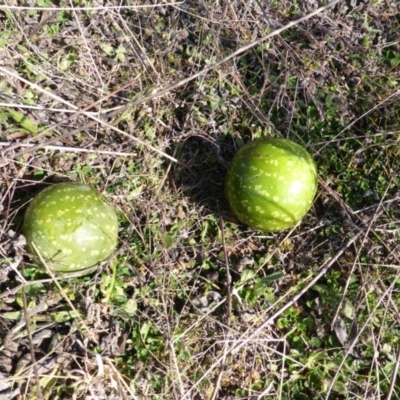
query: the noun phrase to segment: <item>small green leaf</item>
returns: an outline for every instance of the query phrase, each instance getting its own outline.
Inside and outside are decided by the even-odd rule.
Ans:
[[[138,306],[136,301],[134,299],[130,299],[125,303],[124,308],[125,312],[131,317],[135,315],[137,311]]]
[[[146,123],[144,127],[146,137],[151,140],[153,140],[155,137],[155,128],[148,123]]]
[[[248,281],[254,277],[255,275],[254,271],[249,269],[244,269],[242,272],[240,282],[242,282],[243,283]]]
[[[14,110],[10,108],[7,108],[8,113],[9,117],[10,117],[24,129],[33,134],[35,134],[38,132],[38,128],[36,124],[22,113]]]
[[[13,312],[6,312],[2,314],[2,318],[3,317],[7,319],[14,320],[20,320],[21,318],[21,312],[17,311]]]
[[[126,58],[125,54],[127,53],[127,49],[125,48],[123,44],[120,44],[118,48],[117,48],[115,52],[116,56],[117,57],[119,61],[123,62],[127,59]]]
[[[104,45],[101,45],[102,50],[109,56],[111,56],[115,54],[115,50],[112,46],[107,44],[102,44]]]
[[[45,290],[45,286],[41,283],[33,283],[28,285],[26,285],[24,290],[28,296],[34,296],[44,291]]]
[[[264,285],[268,286],[275,281],[277,281],[283,278],[284,277],[284,273],[281,271],[277,271],[273,273],[264,278],[261,278],[262,281]]]
[[[80,313],[77,311],[71,310],[73,311],[61,311],[54,314],[52,314],[51,318],[54,322],[59,323],[61,323],[69,321],[73,319],[80,318],[82,317]]]
[[[144,341],[147,337],[149,333],[150,329],[150,325],[149,323],[145,323],[141,326],[140,331],[140,333]]]

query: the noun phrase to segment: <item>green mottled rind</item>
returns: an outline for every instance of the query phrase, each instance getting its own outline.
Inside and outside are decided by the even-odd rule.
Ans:
[[[112,207],[105,202],[98,191],[86,185],[79,183],[59,183],[45,189],[34,198],[27,209],[24,220],[23,231],[27,241],[27,250],[33,254],[36,254],[33,243],[48,266],[57,272],[65,274],[82,275],[89,273],[96,269],[96,264],[106,259],[114,250],[117,244],[118,224],[116,213]]]
[[[312,158],[306,150],[294,142],[285,139],[269,138],[263,138],[244,145],[235,156],[228,170],[225,186],[225,190],[228,202],[233,212],[241,222],[249,226],[265,231],[280,231],[290,228],[299,222],[311,207],[317,188],[317,171],[316,166]]]

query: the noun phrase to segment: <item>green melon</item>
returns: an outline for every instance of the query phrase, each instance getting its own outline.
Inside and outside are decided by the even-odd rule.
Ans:
[[[241,222],[251,227],[265,231],[281,231],[296,225],[310,209],[317,190],[317,171],[316,166],[312,158],[304,148],[290,140],[274,138],[261,138],[243,146],[235,156],[228,170],[225,185],[226,196],[232,211]]]
[[[58,183],[47,188],[34,197],[27,210],[24,219],[23,230],[27,243],[27,249],[31,254],[36,254],[35,247],[46,263],[53,271],[71,276],[80,276],[95,271],[98,263],[106,259],[116,249],[118,230],[118,224],[116,212],[102,197],[98,191],[86,185],[79,183]]]

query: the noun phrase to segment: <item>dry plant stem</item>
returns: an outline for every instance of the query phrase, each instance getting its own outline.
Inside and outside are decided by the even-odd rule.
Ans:
[[[24,321],[21,325],[21,330],[25,323],[26,328],[30,351],[33,371],[35,376],[37,389],[37,394],[39,399],[43,400],[43,396],[41,391],[39,375],[36,360],[33,341],[31,332],[30,327],[30,319],[31,313],[29,312],[27,300],[26,296],[25,287],[27,283],[26,281],[17,268],[22,260],[21,252],[16,247],[16,261],[10,266],[16,273],[22,283],[19,287],[21,291],[22,296]],[[7,292],[8,295],[11,292]]]
[[[400,346],[399,346],[395,364],[394,367],[391,378],[390,386],[386,397],[386,400],[391,400],[398,373],[400,361]]]
[[[26,286],[36,284],[45,283],[49,283],[54,281],[54,279],[42,279],[38,280],[28,281],[24,280],[24,282],[16,287],[7,291],[8,292],[2,293],[0,295],[0,299],[1,299],[10,295],[12,295],[16,294],[19,290],[21,290]],[[64,280],[64,278],[54,278],[57,280]]]
[[[44,143],[32,147],[32,148],[24,150],[14,155],[15,159],[29,152],[42,148],[42,147],[60,140],[65,139],[73,135],[91,127],[99,123],[113,130],[135,142],[145,146],[164,157],[179,164],[183,164],[166,153],[139,139],[107,123],[100,118],[85,112],[89,109],[113,95],[114,95],[132,84],[135,80],[132,80],[121,87],[112,93],[101,99],[80,110],[74,105],[56,95],[46,91],[39,86],[2,67],[0,67],[0,71],[12,77],[21,81],[40,92],[77,110],[77,113],[67,117],[64,121],[57,124],[52,127],[47,129],[38,135],[42,135],[46,132],[58,126],[66,120],[68,120],[77,115],[82,114],[92,119],[92,121],[80,128],[69,132],[57,137],[50,139]],[[130,104],[121,109],[108,114],[108,117],[120,114],[134,105]],[[0,165],[0,167],[7,165],[7,161]],[[3,150],[0,154],[1,155],[8,150]]]
[[[331,381],[329,388],[327,390],[325,400],[330,400],[330,395],[336,380],[338,377],[339,373],[342,369],[342,368],[345,363],[347,358],[352,351],[355,345],[364,331],[369,325],[368,325],[371,320],[375,314],[376,310],[377,310],[385,298],[393,289],[395,285],[397,280],[395,279],[392,283],[388,289],[382,296],[377,303],[374,308],[369,314],[367,319],[364,324],[364,325],[359,331],[352,341],[345,354],[342,359],[341,363],[338,366],[335,375]]]
[[[57,11],[71,11],[71,9],[78,11],[100,11],[104,10],[106,11],[110,10],[131,9],[138,9],[151,8],[171,6],[179,5],[185,2],[174,2],[172,3],[163,3],[151,5],[141,5],[123,6],[125,5],[117,6],[105,6],[83,7],[38,7],[20,6],[16,6],[0,5],[0,9],[19,10],[24,10]]]
[[[362,225],[364,229],[365,228],[367,228],[365,224],[359,216],[355,214],[353,210],[344,203],[338,194],[327,185],[325,181],[321,178],[318,179],[318,184],[323,187],[323,188],[331,197],[337,204],[346,215],[349,221],[351,221],[353,225],[354,224],[353,219],[357,219],[357,225]]]
[[[230,289],[232,280],[231,279],[230,269],[228,260],[228,256],[226,247],[224,229],[224,225],[220,211],[218,206],[218,210],[220,215],[220,225],[224,255],[225,260],[226,274],[226,280],[227,302],[227,325],[230,326],[231,314],[231,307],[232,309],[231,300],[231,291]],[[223,357],[221,361],[220,369],[214,388],[211,398],[211,400],[216,400],[218,397],[220,389],[222,377],[226,367],[226,359],[228,352],[228,347],[230,332],[228,329],[225,329],[225,339],[223,351]]]
[[[274,385],[272,381],[269,386],[259,395],[258,396],[256,400],[262,400],[266,398],[264,396],[270,395],[271,390],[273,390]],[[281,398],[280,396],[279,398]]]
[[[108,359],[107,357],[106,362],[110,368],[114,371],[115,375],[118,377],[118,381],[122,384],[131,397],[128,398],[125,394],[124,392],[123,395],[123,396],[125,400],[139,400],[137,396],[135,396],[128,384],[125,381],[118,370],[116,368],[109,358]]]
[[[21,293],[22,295],[22,299],[24,311],[24,317],[29,345],[34,374],[36,380],[37,394],[39,399],[43,400],[43,396],[41,391],[39,375],[36,360],[32,336],[30,328],[30,319],[28,311],[28,307],[26,295],[25,291],[25,287],[22,287]]]
[[[132,107],[142,104],[151,100],[162,96],[180,87],[202,75],[203,75],[252,48],[302,22],[307,20],[342,1],[343,0],[334,0],[328,4],[319,8],[303,17],[293,21],[274,31],[262,38],[240,48],[223,59],[180,81],[155,91],[149,95],[145,96],[134,101],[118,110],[107,114],[109,118],[122,113]],[[38,149],[55,141],[68,137],[85,129],[92,127],[97,122],[110,128],[119,133],[130,138],[130,139],[147,147],[173,161],[178,162],[167,154],[140,140],[106,123],[102,120],[91,115],[84,114],[96,122],[90,122],[80,129],[72,131],[53,140],[51,139],[43,144],[33,147],[28,151],[33,151]],[[0,67],[0,71],[24,82],[30,86],[49,96],[69,105],[76,109],[77,108],[64,100],[45,91],[37,85],[33,84],[4,68]],[[19,157],[27,151],[15,154],[15,157]],[[5,164],[0,164],[1,167]]]
[[[356,123],[370,113],[381,106],[385,103],[390,99],[398,95],[400,95],[400,89],[399,89],[393,93],[370,109],[350,123],[341,131],[336,135],[336,138],[340,137],[340,135],[350,128]],[[320,148],[317,153],[318,153],[329,144],[330,144],[336,141],[339,141],[339,139],[333,139],[325,143],[325,145]],[[366,136],[369,137],[371,136]]]
[[[129,153],[112,151],[102,150],[94,150],[81,148],[77,148],[64,146],[55,146],[49,145],[42,148],[48,150],[54,150],[63,152],[82,153],[89,153],[100,154],[120,156],[127,157],[132,157],[137,156],[137,153]],[[13,144],[10,142],[0,142],[0,147],[7,147]],[[19,146],[22,147],[32,148],[35,145],[29,144],[20,143]]]
[[[159,194],[161,190],[165,183],[165,182],[168,178],[172,167],[172,163],[170,162],[169,161],[167,168],[163,177],[160,183],[155,191],[156,194]],[[173,154],[174,159],[178,150],[178,147],[175,147]]]
[[[395,131],[383,132],[381,132],[373,134],[354,136],[349,137],[332,139],[331,140],[315,143],[311,143],[307,146],[311,147],[323,145],[330,145],[334,143],[338,143],[351,140],[357,140],[368,139],[378,137],[385,137],[393,135],[399,135],[400,131],[396,130]]]
[[[334,0],[328,4],[315,10],[315,11],[289,23],[259,39],[247,45],[243,46],[223,59],[217,62],[212,64],[198,72],[174,84],[165,86],[165,87],[155,91],[155,92],[123,107],[119,112],[123,112],[131,106],[141,104],[153,99],[160,97],[184,85],[200,76],[205,74],[232,59],[240,55],[248,50],[281,33],[307,20],[342,1],[343,0]]]
[[[40,22],[33,30],[28,37],[29,39],[31,38],[39,32],[48,22],[52,20],[54,16],[59,12],[57,11],[52,11],[49,15]]]
[[[386,197],[388,190],[392,183],[393,177],[391,178],[388,185],[377,207],[377,212],[375,212],[367,228],[363,238],[360,244],[360,246],[356,254],[349,276],[353,276],[354,268],[355,270],[356,263],[359,259],[362,249],[363,249],[369,234],[374,224],[380,215],[383,213],[384,209],[382,208],[383,200]],[[332,331],[341,308],[343,302],[346,296],[347,291],[350,284],[350,279],[348,279],[345,286],[342,294],[341,299],[335,313],[333,320],[331,324]]]
[[[298,301],[321,277],[325,275],[330,268],[346,250],[349,247],[357,240],[363,231],[359,231],[350,239],[347,242],[335,255],[325,262],[325,264],[321,266],[319,273],[296,295],[270,317],[266,320],[246,337],[244,335],[242,340],[238,340],[236,345],[233,346],[229,349],[227,354],[235,354],[249,342],[259,335],[262,331],[284,312]],[[226,356],[225,353],[220,357],[219,357],[197,382],[195,386],[198,386],[210,373],[214,369],[221,363]],[[194,387],[185,395],[184,399],[188,399]]]
[[[228,350],[228,341],[226,340],[224,344],[223,355],[223,357],[220,368],[220,371],[216,380],[212,395],[210,399],[211,400],[215,400],[219,398],[219,394],[221,386],[221,382],[223,374],[225,370],[226,364],[226,358]]]
[[[362,329],[361,328],[356,337],[353,340],[341,362],[337,370],[340,371],[346,360],[348,356],[357,342],[362,333],[368,325],[369,322],[374,314],[374,312],[378,307],[382,302],[384,298],[388,295],[389,291],[393,288],[395,280],[394,280],[391,286],[381,298],[375,307],[375,310],[371,312],[369,316]],[[377,211],[374,215],[367,229],[360,247],[359,251],[357,252],[355,260],[358,260],[362,249],[369,232],[370,232],[374,223],[384,210],[382,206],[383,202],[391,183],[393,181],[393,177],[392,177],[383,196],[379,203],[377,207]],[[392,376],[390,389],[386,399],[389,400],[394,389],[394,382],[396,379],[400,361],[400,348],[397,355],[396,362]],[[347,288],[349,284],[349,280],[348,280],[342,296],[341,301],[336,311],[332,325],[336,319],[340,309],[340,305],[344,299]],[[329,395],[333,387],[335,381],[338,375],[338,371],[334,377],[327,392],[326,400],[329,400]],[[352,271],[353,271],[355,265],[355,261],[353,264]]]
[[[141,140],[136,138],[117,128],[100,120],[96,121],[96,122],[92,121],[86,124],[82,127],[66,133],[60,136],[52,138],[41,144],[33,146],[29,149],[20,152],[14,155],[14,158],[17,158],[27,153],[37,150],[41,149],[52,143],[65,139],[73,135],[90,128],[100,121],[106,126],[126,137],[136,142],[149,148],[164,157],[185,167],[187,166],[165,153]],[[7,161],[0,165],[0,167],[7,165],[10,161]]]
[[[220,225],[222,241],[223,248],[225,261],[226,275],[226,282],[227,304],[227,324],[229,327],[230,323],[232,306],[231,301],[231,284],[232,280],[230,272],[230,268],[228,259],[228,255],[226,247],[224,228],[224,225],[222,217],[220,211],[221,210],[218,210],[220,215]],[[219,209],[219,205],[218,208]]]
[[[223,299],[212,308],[202,315],[198,320],[193,323],[183,332],[179,335],[177,336],[173,339],[173,343],[176,343],[184,337],[192,330],[204,320],[208,317],[226,301]]]
[[[6,103],[0,102],[0,107],[19,108],[21,109],[34,110],[63,113],[70,114],[76,114],[76,111],[62,108],[55,108],[40,106],[27,105],[23,104],[15,103]],[[118,106],[107,110],[103,110],[103,113],[105,113],[119,109],[123,106]],[[94,115],[98,115],[99,111],[88,113]],[[51,126],[50,128],[46,128],[46,132],[53,129]],[[103,97],[100,101],[104,101],[106,99]],[[37,134],[34,138],[36,139],[38,136]],[[61,123],[65,123],[64,119]],[[40,134],[43,134],[43,130]],[[96,101],[96,105],[97,103],[99,101]],[[95,105],[95,103],[92,104]]]
[[[76,11],[72,0],[70,0],[71,9],[75,19],[76,26],[77,26],[80,33],[85,46],[88,52],[88,56],[90,59],[92,65],[93,65],[95,73],[97,74],[98,81],[101,82],[102,90],[101,88],[101,93],[103,93],[104,87],[105,87],[104,82],[94,59],[86,38],[82,26],[81,22],[77,14],[78,12]]]
[[[66,301],[71,308],[76,314],[80,320],[80,322],[85,329],[90,338],[94,343],[98,344],[98,342],[96,338],[91,333],[91,332],[84,321],[79,316],[79,314],[69,298],[65,293],[64,290],[59,283],[53,272],[48,266],[37,248],[34,243],[32,243],[32,247],[33,247],[41,262],[45,267],[46,268],[46,272],[51,276],[52,280],[56,285],[62,296]]]
[[[89,116],[93,115],[85,112],[86,111],[105,101],[133,84],[135,80],[132,80],[115,90],[111,93],[103,97],[97,101],[87,106],[80,110],[72,104],[66,101],[59,97],[42,90],[36,85],[32,84],[28,81],[9,71],[0,67],[0,71],[2,70],[6,73],[17,79],[21,80],[25,83],[39,90],[43,93],[48,95],[54,99],[63,103],[69,106],[75,110],[74,114],[70,115],[59,122],[45,129],[31,138],[26,141],[28,142],[31,140],[36,140],[45,135],[44,134],[49,132],[82,114]],[[21,146],[17,143],[4,151],[6,151]],[[25,153],[18,153],[16,157]],[[50,139],[47,143],[51,142],[54,139]],[[59,140],[60,136],[56,138]]]
[[[275,321],[275,319],[281,315],[285,311],[293,305],[315,284],[321,277],[325,275],[330,268],[349,247],[358,239],[362,232],[362,231],[355,233],[353,237],[347,241],[347,243],[331,258],[321,267],[319,273],[297,294],[287,303],[282,307],[274,314],[265,321],[257,328],[254,331],[243,343],[232,349],[232,352],[236,352],[248,341],[249,341],[260,333],[261,333],[264,328]]]

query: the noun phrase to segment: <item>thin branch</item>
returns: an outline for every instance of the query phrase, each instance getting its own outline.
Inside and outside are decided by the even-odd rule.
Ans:
[[[90,149],[61,146],[47,145],[42,148],[48,150],[54,150],[63,152],[84,153],[91,153],[98,154],[111,155],[127,157],[133,157],[139,155],[136,153],[131,153],[112,151],[104,150]],[[11,145],[11,142],[0,142],[0,147],[6,147]],[[22,147],[31,148],[35,146],[33,144],[29,144],[21,143],[20,146]]]
[[[91,11],[112,10],[135,9],[141,9],[162,7],[173,6],[177,5],[184,4],[184,2],[177,2],[173,3],[165,3],[150,5],[115,6],[105,6],[83,7],[39,7],[17,6],[12,6],[4,5],[0,6],[0,11],[1,9],[14,10],[34,10],[39,11],[37,10],[44,11],[71,11],[72,9],[76,11]]]
[[[99,344],[97,339],[89,328],[86,323],[77,311],[75,307],[66,293],[58,281],[52,269],[48,266],[46,262],[35,245],[35,243],[32,243],[32,247],[33,247],[41,262],[41,263],[45,268],[47,273],[51,276],[52,280],[58,288],[60,294],[66,301],[70,307],[77,315],[85,331],[84,334],[87,334],[94,343]],[[68,278],[67,274],[64,279]]]
[[[335,255],[325,262],[325,263],[320,269],[319,273],[297,294],[289,301],[261,324],[257,328],[253,330],[249,336],[239,341],[236,345],[231,347],[228,351],[228,354],[235,354],[247,344],[260,334],[265,328],[271,324],[283,313],[292,306],[320,279],[325,275],[330,268],[340,257],[346,250],[350,246],[356,241],[363,232],[364,231],[359,231],[350,239],[347,242]],[[185,395],[184,399],[189,399],[189,397],[194,388],[200,384],[211,372],[214,369],[221,363],[226,356],[225,353],[218,358],[196,383],[196,385]]]
[[[230,272],[230,268],[228,260],[228,256],[225,239],[224,228],[223,220],[218,205],[218,209],[220,216],[220,226],[222,238],[222,242],[224,254],[226,270],[226,283],[227,305],[227,325],[229,326],[231,318],[231,307],[232,309],[231,300],[231,285],[232,281]],[[228,354],[228,347],[229,337],[230,333],[228,329],[224,329],[226,335],[223,350],[223,354],[220,366],[220,370],[216,381],[214,385],[214,389],[210,400],[216,400],[220,392],[221,386],[222,377],[225,371],[226,367],[226,358]]]
[[[25,287],[23,287],[21,291],[24,313],[24,319],[27,336],[29,344],[31,359],[32,364],[36,382],[37,395],[40,400],[43,400],[43,396],[40,384],[40,380],[39,376],[38,367],[36,361],[35,353],[31,329],[30,328],[30,318],[28,310],[28,305],[26,296]]]
[[[226,57],[215,63],[211,64],[200,71],[186,78],[171,85],[166,85],[158,90],[156,89],[149,94],[135,100],[131,102],[117,111],[112,112],[106,115],[109,118],[119,115],[130,108],[160,97],[176,89],[222,65],[240,55],[244,53],[248,50],[285,31],[307,20],[342,1],[343,0],[334,0],[328,4],[319,8],[308,14],[281,27],[259,39],[243,46]],[[99,123],[129,138],[134,141],[147,147],[161,155],[175,162],[179,162],[167,154],[139,139],[111,125],[106,123],[101,119],[83,112],[86,109],[79,111],[93,120],[80,129],[74,130],[63,135],[57,139],[53,138],[43,144],[33,147],[30,151],[36,150],[57,140],[64,139],[85,129],[87,129]],[[22,78],[18,75],[0,66],[0,71],[17,79],[40,91],[40,92],[68,105],[77,110],[77,107],[63,99]],[[15,157],[19,157],[26,153],[26,151],[15,154]]]

